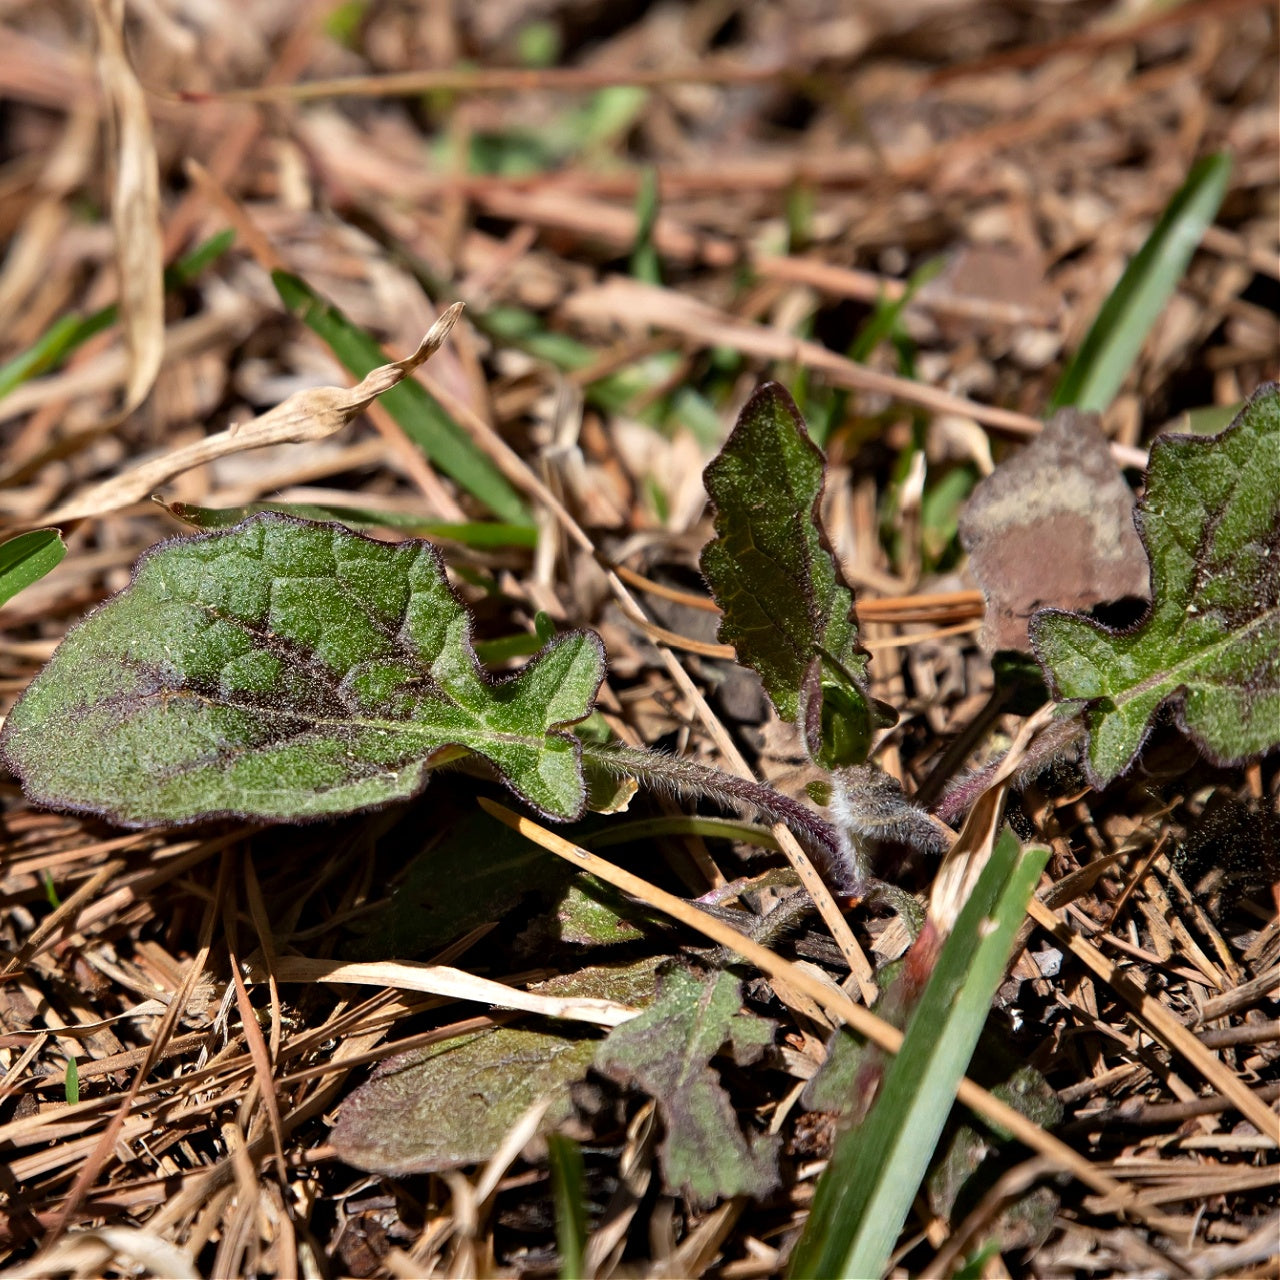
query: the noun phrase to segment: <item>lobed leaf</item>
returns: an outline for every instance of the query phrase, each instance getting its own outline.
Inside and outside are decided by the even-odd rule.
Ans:
[[[98,813],[132,827],[187,822],[219,814],[288,822],[317,819],[411,796],[424,785],[431,766],[466,750],[487,759],[516,794],[552,818],[569,819],[583,812],[585,793],[578,741],[564,728],[588,716],[604,672],[604,647],[592,632],[560,635],[511,678],[493,679],[480,667],[472,645],[470,616],[448,582],[439,555],[427,542],[379,543],[336,524],[314,524],[264,512],[227,531],[164,542],[141,557],[129,586],[74,629],[13,709],[0,736],[0,754],[37,804]]]
[[[666,1187],[702,1203],[737,1195],[764,1196],[778,1184],[778,1139],[762,1136],[746,1137],[739,1125],[730,1099],[710,1062],[728,1045],[741,1066],[756,1060],[773,1039],[773,1023],[741,1011],[741,982],[729,972],[719,971],[704,979],[685,969],[673,969],[661,979],[657,1001],[637,1017],[615,1028],[598,1050],[595,1068],[621,1083],[639,1087],[655,1099],[664,1121],[665,1133],[660,1152]]]
[[[1162,707],[1171,707],[1182,729],[1218,764],[1239,763],[1272,750],[1280,741],[1280,385],[1260,388],[1226,431],[1215,437],[1165,435],[1152,446],[1146,489],[1135,518],[1149,559],[1152,603],[1144,617],[1131,629],[1114,629],[1077,614],[1048,609],[1035,615],[1030,628],[1032,644],[1057,699],[1081,702],[1089,737],[1087,761],[1092,782],[1101,787],[1131,767]]]
[[[809,437],[795,404],[782,386],[769,381],[752,395],[719,455],[705,468],[704,482],[715,507],[715,537],[703,550],[699,565],[724,616],[718,632],[720,641],[734,646],[738,660],[760,674],[767,693],[783,719],[801,722],[811,755],[831,765],[853,763],[865,757],[874,728],[892,721],[866,691],[867,653],[858,644],[852,592],[844,580],[821,526],[819,508],[825,477],[825,458]]]

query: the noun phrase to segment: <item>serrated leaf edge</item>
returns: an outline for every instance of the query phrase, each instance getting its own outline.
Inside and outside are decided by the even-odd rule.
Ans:
[[[785,387],[776,380],[766,380],[756,387],[743,406],[734,427],[716,455],[703,470],[703,483],[712,512],[715,541],[723,540],[722,511],[711,492],[711,481],[725,453],[744,429],[744,420],[754,405],[766,399],[776,399],[790,418],[803,444],[820,461],[820,483],[807,515],[817,534],[820,548],[830,557],[836,586],[847,591],[851,602],[850,613],[855,629],[855,636],[860,635],[861,625],[857,617],[857,593],[845,575],[821,516],[821,508],[827,485],[828,473],[826,456],[811,437],[802,413]],[[825,659],[815,651],[807,665],[797,694],[798,704],[797,722],[812,756],[816,756],[820,744],[821,676]],[[854,680],[854,686],[866,701],[872,720],[876,719],[878,701],[871,696],[868,680]],[[817,631],[816,598],[808,600],[811,627]],[[871,653],[855,638],[853,652],[870,660]],[[724,644],[723,619],[717,630],[717,639]],[[707,588],[714,599],[715,593],[708,579]]]
[[[1028,622],[1028,638],[1054,700],[1079,707],[1089,732],[1083,759],[1086,776],[1091,786],[1099,790],[1129,773],[1139,759],[1160,715],[1166,711],[1171,712],[1179,731],[1193,743],[1208,762],[1218,767],[1239,766],[1256,758],[1254,752],[1232,757],[1219,754],[1188,723],[1185,716],[1186,684],[1177,685],[1157,703],[1148,716],[1131,757],[1110,779],[1103,778],[1094,768],[1090,753],[1093,731],[1087,720],[1107,698],[1103,697],[1065,699],[1052,671],[1040,651],[1039,636],[1042,618],[1065,617],[1082,624],[1101,635],[1114,638],[1133,636],[1152,620],[1157,606],[1155,571],[1145,525],[1145,494],[1133,511],[1133,519],[1148,562],[1149,600],[1141,617],[1127,626],[1111,627],[1079,611],[1051,608],[1036,611]],[[1155,458],[1170,446],[1190,444],[1202,449],[1211,449],[1242,428],[1245,415],[1253,404],[1267,395],[1280,395],[1280,383],[1271,382],[1260,385],[1243,405],[1234,419],[1220,432],[1208,436],[1195,433],[1171,432],[1162,434],[1151,444],[1147,472],[1148,476]],[[1231,639],[1245,631],[1247,627],[1231,633]]]

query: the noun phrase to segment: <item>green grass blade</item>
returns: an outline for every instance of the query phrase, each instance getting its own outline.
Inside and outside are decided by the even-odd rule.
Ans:
[[[1084,411],[1106,410],[1122,385],[1149,332],[1172,295],[1204,233],[1215,218],[1227,189],[1231,166],[1230,156],[1217,152],[1199,161],[1170,201],[1142,248],[1130,263],[1100,311],[1078,351],[1068,363],[1049,403],[1050,410],[1070,405]]]
[[[633,277],[645,283],[656,285],[661,285],[661,268],[658,254],[653,238],[660,207],[658,178],[656,170],[651,166],[642,171],[636,199],[637,229],[630,261],[630,269]]]
[[[117,317],[117,308],[113,305],[85,317],[70,315],[60,317],[29,347],[0,366],[0,397],[7,395],[19,385],[56,367],[75,349],[97,333],[113,324]]]
[[[939,256],[923,263],[909,278],[902,293],[894,300],[882,296],[877,300],[873,312],[856,335],[847,352],[848,358],[859,363],[866,362],[882,342],[892,337],[900,322],[902,314],[921,288],[939,275],[946,265],[946,258]]]
[[[65,557],[66,549],[58,529],[40,529],[21,534],[0,544],[0,605],[51,571]]]
[[[584,1165],[579,1144],[560,1133],[551,1133],[547,1139],[553,1195],[555,1204],[557,1246],[560,1258],[560,1275],[563,1280],[579,1280],[584,1274],[583,1258],[587,1232],[583,1193]]]
[[[956,1088],[967,1067],[1000,982],[1012,943],[1048,854],[1042,849],[1021,850],[1015,837],[1006,829],[943,948],[908,1028],[902,1049],[889,1066],[872,1112],[860,1127],[842,1136],[819,1183],[809,1221],[797,1247],[789,1273],[794,1277],[825,1276],[875,1277],[882,1275],[950,1112]]]
[[[524,503],[488,457],[420,384],[410,377],[381,397],[381,402],[397,423],[435,465],[504,520],[526,525],[532,522]],[[388,361],[380,345],[297,277],[278,270],[271,275],[285,307],[323,339],[346,369],[359,379]]]
[[[230,508],[208,508],[180,502],[162,504],[176,518],[196,528],[205,529],[228,528],[261,511],[271,511],[315,521],[335,521],[356,529],[387,528],[435,541],[450,542],[480,550],[536,547],[537,531],[529,525],[501,522],[454,522],[429,520],[404,512],[389,512],[365,507],[328,503],[258,502]]]
[[[60,317],[28,348],[0,366],[0,399],[25,381],[58,367],[71,352],[95,335],[116,323],[119,311],[114,303],[87,316],[71,315]],[[230,247],[235,234],[228,230],[211,237],[165,271],[165,285],[171,289],[190,283]]]
[[[64,1091],[67,1104],[72,1106],[77,1105],[80,1100],[80,1093],[78,1069],[75,1057],[69,1057],[67,1063],[64,1080]]]

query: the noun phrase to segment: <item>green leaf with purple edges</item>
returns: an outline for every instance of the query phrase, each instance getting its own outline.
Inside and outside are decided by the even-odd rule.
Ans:
[[[704,483],[714,505],[716,537],[704,548],[699,565],[723,614],[718,639],[734,646],[739,661],[755,670],[781,717],[801,725],[810,754],[829,767],[862,762],[875,729],[894,722],[890,709],[870,698],[866,688],[867,652],[858,645],[853,592],[844,579],[821,524],[820,505],[825,479],[825,457],[810,438],[791,396],[777,383],[766,382],[751,396],[723,448],[704,471]]]
[[[578,742],[565,728],[589,715],[606,666],[600,638],[586,631],[558,636],[515,675],[497,680],[482,669],[473,650],[470,614],[450,586],[438,553],[426,542],[379,543],[345,528],[264,512],[226,531],[161,543],[141,557],[129,585],[75,627],[11,712],[0,736],[0,753],[33,802],[56,808],[95,812],[130,828],[186,822],[221,814],[272,821],[308,821],[408,798],[424,786],[432,766],[466,751],[487,759],[517,795],[551,818],[579,817],[586,801]]]
[[[1167,435],[1154,443],[1136,522],[1150,561],[1152,602],[1144,618],[1129,630],[1116,630],[1074,613],[1045,610],[1033,616],[1029,634],[1056,698],[1081,703],[1089,738],[1087,759],[1092,782],[1101,787],[1131,767],[1162,707],[1171,707],[1180,726],[1216,764],[1239,764],[1280,746],[1280,385],[1260,388],[1226,430],[1215,437]]]
[[[445,1170],[488,1160],[531,1105],[541,1099],[551,1098],[539,1131],[546,1132],[572,1115],[571,1084],[584,1078],[601,1041],[581,1026],[557,1029],[541,1019],[528,1026],[507,1026],[456,1036],[388,1058],[346,1099],[330,1138],[340,1159],[360,1169],[396,1176]],[[559,997],[610,1000],[629,1005],[644,1005],[653,998],[655,958],[648,958],[622,966],[594,966],[532,985],[531,990]]]
[[[331,1140],[340,1159],[356,1168],[394,1176],[446,1170],[486,1161],[529,1107],[549,1094],[554,1099],[542,1124],[550,1129],[573,1113],[569,1085],[585,1076],[599,1041],[582,1034],[567,1036],[551,1031],[504,1027],[450,1039],[388,1059],[345,1102]]]
[[[772,1042],[774,1024],[742,1010],[742,985],[732,973],[720,970],[704,977],[677,967],[660,978],[658,999],[637,1017],[613,1029],[595,1057],[595,1069],[620,1083],[641,1089],[655,1099],[666,1129],[660,1152],[666,1189],[703,1204],[738,1195],[765,1196],[778,1185],[779,1138],[761,1134],[745,1135],[712,1060],[727,1049],[740,1067],[754,1063]]]

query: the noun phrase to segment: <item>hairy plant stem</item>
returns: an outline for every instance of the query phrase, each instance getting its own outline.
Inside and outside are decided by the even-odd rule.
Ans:
[[[1024,787],[1040,772],[1078,747],[1085,738],[1085,724],[1079,712],[1052,721],[1032,743],[1013,777],[1014,787]],[[944,822],[955,822],[991,784],[1002,763],[1002,756],[953,783],[935,806],[934,811]]]
[[[633,776],[652,788],[677,796],[698,796],[716,800],[740,813],[757,814],[771,821],[785,823],[810,853],[820,858],[823,872],[829,872],[839,851],[839,836],[831,824],[800,802],[759,783],[675,756],[619,744],[605,745],[583,742],[583,760],[616,776]]]

